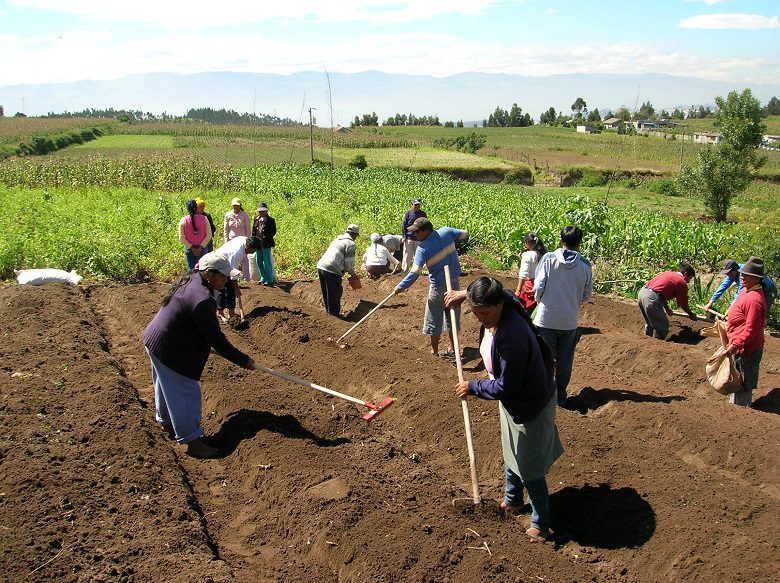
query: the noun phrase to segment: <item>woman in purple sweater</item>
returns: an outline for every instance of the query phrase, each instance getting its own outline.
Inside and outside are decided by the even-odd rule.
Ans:
[[[484,399],[498,400],[506,487],[505,496],[501,506],[508,510],[518,510],[523,504],[523,490],[527,489],[532,513],[529,528],[525,531],[532,542],[546,540],[551,536],[548,489],[545,476],[554,462],[563,452],[555,423],[556,403],[552,353],[537,332],[522,304],[510,290],[505,290],[498,280],[487,277],[479,277],[469,285],[466,291],[450,291],[445,297],[446,306],[451,309],[467,299],[475,316],[482,325],[480,333],[480,352],[490,379],[463,381],[455,386],[456,395],[461,398],[471,394]]]
[[[144,331],[143,342],[151,362],[152,378],[155,392],[156,420],[180,444],[187,444],[187,454],[199,458],[211,458],[219,456],[218,450],[205,444],[202,439],[204,432],[201,426],[201,388],[199,380],[212,349],[235,364],[250,370],[254,369],[254,360],[233,346],[221,330],[216,315],[216,304],[212,292],[222,289],[230,279],[241,272],[232,269],[227,259],[215,254],[208,254],[200,260],[198,270],[188,273],[175,282],[164,299],[161,308]]]

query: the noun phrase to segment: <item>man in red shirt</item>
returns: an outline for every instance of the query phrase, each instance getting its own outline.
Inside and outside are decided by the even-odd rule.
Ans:
[[[730,395],[730,403],[750,407],[752,403],[752,392],[757,388],[760,362],[763,354],[764,339],[764,329],[767,313],[767,307],[761,282],[764,277],[764,261],[757,257],[751,257],[739,270],[743,289],[727,312],[727,336],[729,341],[728,352],[735,355],[734,360],[743,380],[743,389]]]
[[[646,323],[645,328],[645,335],[664,340],[669,332],[669,323],[668,316],[673,314],[667,303],[670,299],[675,299],[679,307],[686,312],[691,320],[697,320],[696,315],[689,309],[688,300],[688,282],[696,275],[693,267],[687,263],[682,263],[677,271],[669,271],[660,273],[650,280],[640,291],[638,298],[639,308]]]

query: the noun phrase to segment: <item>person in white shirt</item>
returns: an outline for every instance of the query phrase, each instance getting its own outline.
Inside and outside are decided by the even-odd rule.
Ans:
[[[363,255],[363,259],[364,267],[367,272],[370,279],[376,279],[384,274],[394,272],[397,267],[399,262],[383,244],[383,238],[377,233],[371,234],[371,244],[366,250]]]
[[[523,239],[525,250],[521,256],[518,285],[515,294],[526,309],[529,314],[533,311],[537,304],[534,294],[534,281],[536,269],[540,260],[547,252],[547,248],[535,232],[528,232]]]
[[[243,236],[237,236],[213,251],[211,254],[217,255],[227,260],[233,269],[238,270],[245,260],[248,254],[255,253],[261,246],[261,241],[258,237],[254,236],[247,237]],[[232,279],[229,283],[216,294],[218,314],[220,318],[224,320],[235,316],[236,299],[240,294],[240,289],[238,285],[238,278]],[[225,317],[224,312],[225,308],[229,309],[227,318]]]

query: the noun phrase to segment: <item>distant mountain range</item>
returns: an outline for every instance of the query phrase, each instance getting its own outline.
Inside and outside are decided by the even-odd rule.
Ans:
[[[442,78],[418,75],[398,75],[369,71],[353,74],[306,72],[287,75],[219,72],[184,75],[165,73],[134,75],[115,80],[84,81],[65,83],[0,86],[0,102],[8,117],[20,111],[28,115],[43,115],[49,112],[79,111],[88,108],[113,108],[182,115],[190,108],[204,107],[233,109],[239,112],[256,112],[308,122],[308,107],[316,108],[314,115],[319,126],[348,125],[357,116],[375,111],[381,121],[394,114],[437,115],[441,122],[483,120],[499,106],[508,110],[515,102],[537,122],[541,113],[550,107],[567,114],[577,97],[582,97],[590,108],[604,112],[624,106],[634,110],[647,100],[658,110],[713,105],[716,96],[748,87],[763,105],[773,96],[780,96],[780,84],[746,85],[659,74],[635,75],[600,75],[578,74],[537,77],[498,74],[466,73]]]

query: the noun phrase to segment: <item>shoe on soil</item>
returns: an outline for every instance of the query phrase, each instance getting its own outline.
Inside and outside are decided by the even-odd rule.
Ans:
[[[218,457],[219,453],[219,450],[205,444],[200,437],[199,438],[187,444],[187,455],[200,459],[212,459]]]
[[[552,531],[548,529],[542,530],[535,527],[531,527],[525,530],[530,542],[534,543],[539,542],[548,542],[552,541],[553,537]]]
[[[510,503],[504,500],[500,504],[500,508],[509,514],[515,515],[519,515],[523,513],[524,505],[522,504]]]

